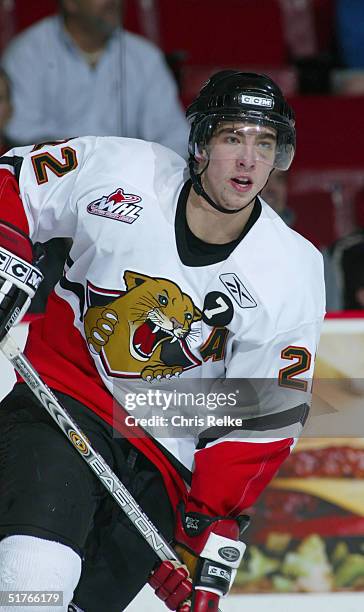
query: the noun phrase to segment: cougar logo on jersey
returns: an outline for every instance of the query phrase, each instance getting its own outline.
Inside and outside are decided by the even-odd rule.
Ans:
[[[255,300],[235,273],[226,273],[219,276],[221,281],[239,306],[243,308],[253,308],[257,306],[257,302]]]
[[[157,278],[131,271],[125,271],[124,276],[126,291],[106,290],[88,284],[88,298],[89,306],[84,319],[84,330],[90,352],[101,357],[102,364],[109,376],[124,377],[140,377],[147,381],[157,378],[169,378],[195,366],[201,365],[201,360],[194,355],[191,349],[192,344],[199,345],[198,341],[201,331],[200,325],[194,325],[201,320],[201,312],[195,305],[190,297],[181,291],[177,284],[164,278]],[[99,306],[101,300],[105,305]]]
[[[131,224],[137,220],[142,207],[134,205],[142,199],[139,195],[125,193],[122,188],[119,188],[108,196],[104,196],[90,203],[87,207],[87,211],[91,214],[104,217],[111,219],[120,221]]]

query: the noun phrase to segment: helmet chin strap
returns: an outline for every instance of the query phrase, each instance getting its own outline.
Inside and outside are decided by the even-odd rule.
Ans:
[[[274,168],[273,167],[268,177],[266,182],[258,194],[251,199],[247,204],[240,208],[236,210],[230,210],[223,207],[215,202],[208,194],[204,189],[202,185],[201,178],[202,175],[208,167],[208,163],[202,172],[198,176],[195,172],[194,167],[195,160],[192,156],[189,161],[190,176],[195,191],[198,195],[202,197],[216,210],[223,213],[228,214],[235,214],[240,212],[249,206],[255,199],[257,195],[259,195],[266,185],[272,172],[273,172]]]

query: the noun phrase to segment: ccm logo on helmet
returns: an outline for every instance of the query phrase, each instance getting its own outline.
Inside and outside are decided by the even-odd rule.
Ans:
[[[260,97],[242,94],[241,93],[240,98],[241,103],[249,104],[257,106],[261,106],[269,108],[273,108],[273,100],[268,98],[264,98]]]

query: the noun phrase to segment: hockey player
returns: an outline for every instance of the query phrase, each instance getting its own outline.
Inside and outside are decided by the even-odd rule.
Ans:
[[[72,598],[78,608],[90,612],[123,610],[148,580],[170,610],[189,611],[191,596],[195,612],[217,612],[220,597],[227,595],[243,554],[244,510],[252,505],[287,457],[307,415],[307,398],[325,305],[322,257],[309,242],[289,228],[259,196],[273,169],[288,170],[295,152],[294,115],[276,84],[267,76],[230,70],[214,74],[186,112],[191,125],[189,173],[182,158],[162,146],[133,139],[86,137],[11,150],[1,159],[0,242],[0,339],[23,314],[39,283],[33,245],[57,236],[72,237],[73,244],[63,277],[50,298],[44,318],[31,324],[26,353],[36,369],[167,539],[171,540],[189,571],[158,559],[107,494],[22,381],[0,405],[0,590],[62,590],[65,611]],[[138,389],[152,389],[157,384],[173,385],[177,377],[180,384],[194,379],[263,381],[257,417],[241,402],[242,425],[211,429],[195,437],[184,434],[160,437],[128,422],[127,400]],[[278,393],[269,393],[269,381],[276,381]],[[297,395],[307,390],[304,402]]]

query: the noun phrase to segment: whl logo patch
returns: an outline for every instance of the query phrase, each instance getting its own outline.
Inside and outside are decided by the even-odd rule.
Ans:
[[[235,273],[226,273],[219,276],[221,281],[234,299],[241,308],[252,308],[257,307],[257,303]]]
[[[104,217],[115,220],[121,221],[129,224],[134,223],[139,218],[139,214],[143,207],[135,205],[143,199],[139,195],[125,193],[122,188],[119,188],[111,194],[107,196],[104,196],[90,203],[87,207],[87,211],[91,214]]]

